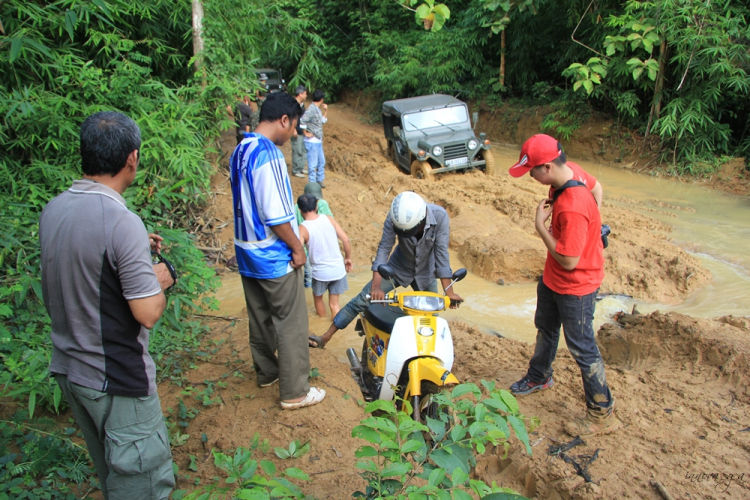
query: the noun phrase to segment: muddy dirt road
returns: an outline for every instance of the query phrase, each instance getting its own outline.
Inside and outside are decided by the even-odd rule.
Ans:
[[[624,315],[599,331],[599,341],[607,366],[607,373],[625,428],[613,435],[595,438],[574,450],[577,455],[591,455],[598,449],[598,458],[588,470],[595,483],[586,483],[567,462],[546,455],[551,443],[570,440],[563,430],[564,422],[582,415],[584,406],[580,374],[570,355],[561,349],[555,364],[556,387],[518,400],[525,415],[540,417],[542,425],[532,436],[533,454],[530,458],[515,444],[505,459],[492,450],[478,460],[475,476],[513,488],[529,497],[542,499],[595,498],[661,498],[649,482],[658,481],[676,498],[750,498],[750,397],[747,391],[750,355],[750,325],[746,318],[694,319],[681,314]],[[480,172],[447,176],[429,184],[401,173],[381,154],[380,127],[367,125],[345,104],[330,107],[325,144],[328,167],[324,196],[352,240],[357,270],[366,271],[375,252],[387,207],[398,192],[410,189],[445,207],[451,215],[451,246],[463,265],[489,280],[510,283],[532,282],[541,273],[545,256],[542,244],[533,232],[533,209],[547,191],[526,179],[515,180],[504,174],[490,179]],[[197,477],[204,483],[219,474],[208,455],[212,448],[226,451],[248,444],[256,431],[273,446],[286,446],[294,439],[311,442],[311,451],[301,459],[281,461],[272,453],[257,452],[257,457],[274,461],[279,468],[298,467],[314,476],[303,488],[316,498],[345,499],[364,485],[355,466],[354,451],[363,443],[351,438],[351,430],[364,416],[359,393],[346,365],[339,363],[329,350],[312,350],[311,362],[319,374],[312,383],[328,390],[325,403],[299,412],[280,412],[276,388],[258,389],[247,342],[247,322],[240,313],[237,319],[213,322],[209,345],[210,358],[187,375],[196,394],[213,384],[215,403],[203,406],[183,388],[163,384],[159,389],[165,407],[177,408],[180,398],[198,411],[185,431],[192,436],[174,452],[181,471],[180,488],[191,489]],[[606,253],[606,278],[602,290],[668,303],[677,303],[711,279],[698,260],[668,242],[669,225],[633,211],[605,202],[602,213],[617,234]],[[468,323],[453,323],[457,376],[463,381],[497,380],[504,387],[523,376],[534,347],[527,343],[488,336]],[[225,173],[220,169],[213,182],[217,200],[204,217],[231,221],[231,197]],[[227,244],[223,259],[233,254],[231,224],[219,231],[212,246]],[[306,180],[292,178],[295,194],[300,194]],[[197,472],[187,471],[193,455]]]

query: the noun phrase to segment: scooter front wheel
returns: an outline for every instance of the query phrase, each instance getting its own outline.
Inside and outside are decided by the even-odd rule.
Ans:
[[[421,396],[416,395],[411,398],[412,410],[412,420],[426,424],[426,416],[437,420],[439,417],[439,407],[432,397],[440,392],[440,387],[433,383],[428,381],[421,381]]]

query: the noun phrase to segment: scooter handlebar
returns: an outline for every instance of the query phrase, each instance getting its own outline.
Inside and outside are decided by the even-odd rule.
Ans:
[[[378,303],[389,304],[396,303],[397,301],[393,299],[376,300],[372,300],[372,298],[370,294],[366,294],[365,296],[366,300],[370,301],[372,303]]]

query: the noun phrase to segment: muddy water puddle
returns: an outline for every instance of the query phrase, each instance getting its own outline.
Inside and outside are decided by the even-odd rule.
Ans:
[[[532,343],[535,339],[536,331],[533,325],[533,319],[536,306],[536,284],[505,285],[501,286],[469,273],[465,279],[455,285],[457,293],[466,301],[456,310],[450,310],[440,314],[444,318],[468,323],[487,333]],[[223,277],[222,286],[216,296],[220,304],[220,314],[230,316],[238,316],[245,307],[241,281],[239,274],[228,274]],[[345,329],[338,332],[327,346],[342,363],[348,363],[345,352],[347,348],[352,347],[359,351],[363,341],[354,330],[355,321]],[[628,307],[627,299],[619,296],[609,296],[603,298],[597,305],[595,321],[595,328],[610,320],[613,314]],[[340,302],[342,306],[355,296],[372,277],[372,272],[361,265],[356,271],[348,276],[350,289],[342,295]],[[307,289],[306,293],[310,330],[317,334],[323,334],[331,324],[331,317],[321,318],[315,312],[311,291]],[[451,251],[451,262],[454,270],[462,267],[455,253]]]
[[[621,310],[630,311],[635,304],[641,312],[646,313],[656,310],[681,312],[698,317],[713,317],[725,315],[750,315],[750,226],[750,199],[726,194],[700,186],[639,174],[631,170],[610,167],[588,162],[577,162],[596,177],[604,187],[604,201],[639,211],[671,226],[673,230],[669,235],[675,244],[699,258],[713,276],[709,285],[688,297],[683,303],[676,305],[652,303],[621,296],[608,296],[597,302],[595,329]],[[536,303],[536,284],[499,285],[470,274],[455,289],[466,301],[459,309],[444,312],[443,317],[469,323],[488,333],[533,343],[536,335],[533,320]],[[245,306],[239,274],[226,274],[217,296],[220,303],[220,314],[237,316]],[[351,324],[347,329],[336,334],[328,346],[342,362],[346,362],[345,350],[350,346],[358,350],[362,343]],[[345,305],[373,276],[368,266],[357,266],[349,278],[350,290],[342,295],[341,306]],[[311,332],[322,334],[330,326],[330,318],[319,318],[315,312],[309,289],[307,299]],[[500,146],[493,149],[502,172],[518,160],[518,149]],[[462,265],[456,255],[451,253],[451,263],[454,270]]]

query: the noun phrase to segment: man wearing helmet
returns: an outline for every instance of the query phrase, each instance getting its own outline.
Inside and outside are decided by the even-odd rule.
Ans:
[[[427,204],[417,193],[407,191],[397,195],[384,222],[382,237],[372,266],[373,278],[333,319],[333,323],[322,337],[311,336],[310,347],[323,347],[339,329],[346,328],[357,315],[371,304],[365,295],[370,294],[373,300],[382,300],[387,292],[394,289],[389,280],[385,282],[377,271],[378,266],[387,263],[394,271],[394,280],[397,286],[410,286],[416,291],[428,291],[437,292],[436,279],[440,279],[444,290],[450,283],[452,274],[448,250],[450,222],[448,214],[442,207],[432,204]],[[454,292],[456,287],[451,287],[447,293],[454,309],[464,300]],[[391,255],[396,239],[399,243]]]

